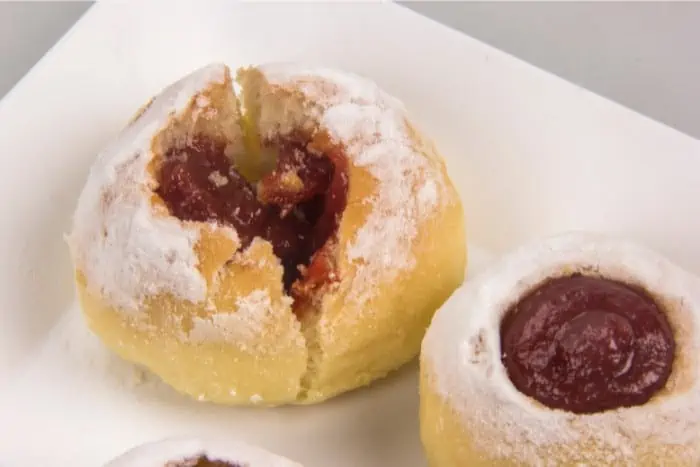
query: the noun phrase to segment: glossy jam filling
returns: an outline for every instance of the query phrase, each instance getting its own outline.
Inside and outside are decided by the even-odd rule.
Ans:
[[[512,382],[518,390],[548,407],[578,413],[593,413],[624,407],[643,405],[666,384],[671,372],[675,349],[674,337],[666,316],[649,294],[642,289],[606,279],[575,274],[569,276],[548,280],[519,301],[506,314],[501,324],[502,361]]]
[[[320,287],[337,278],[332,251],[342,212],[345,208],[348,188],[347,166],[345,156],[339,150],[331,148],[321,154],[312,151],[302,142],[291,140],[276,143],[277,165],[257,183],[251,183],[242,176],[224,152],[225,146],[215,141],[199,137],[193,140],[188,146],[170,150],[165,156],[159,172],[159,186],[156,191],[173,215],[182,220],[213,221],[232,226],[237,231],[244,249],[258,236],[270,242],[276,255],[284,266],[284,289],[293,296],[296,303],[308,298]]]

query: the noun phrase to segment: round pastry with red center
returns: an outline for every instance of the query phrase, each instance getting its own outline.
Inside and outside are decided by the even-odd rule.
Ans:
[[[700,280],[647,248],[619,238],[582,232],[559,235],[516,249],[456,291],[436,315],[424,339],[421,356],[421,436],[432,466],[623,466],[700,466],[700,413],[696,409],[700,401]]]
[[[458,194],[434,145],[412,125],[402,104],[365,79],[348,73],[289,64],[271,64],[238,70],[236,92],[227,66],[215,64],[199,69],[171,85],[150,101],[95,161],[78,202],[68,239],[75,267],[78,296],[90,328],[117,354],[149,369],[174,388],[197,399],[226,404],[262,404],[313,403],[368,384],[416,357],[431,315],[462,282],[466,260],[463,212]]]
[[[181,438],[169,438],[136,446],[107,463],[104,467],[302,467],[302,465],[281,456],[269,452],[259,447],[238,441],[217,439]]]

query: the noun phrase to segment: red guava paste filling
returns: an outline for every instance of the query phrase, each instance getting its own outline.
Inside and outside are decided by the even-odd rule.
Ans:
[[[234,227],[245,249],[257,236],[270,242],[284,269],[284,287],[295,299],[295,304],[311,297],[314,291],[337,277],[332,251],[341,216],[346,205],[348,184],[346,157],[338,148],[329,148],[319,155],[309,150],[307,144],[294,140],[286,140],[275,144],[278,154],[275,168],[255,184],[250,183],[236,169],[231,160],[224,152],[225,145],[200,136],[185,147],[172,149],[166,153],[159,174],[159,186],[156,191],[174,216],[182,220],[219,222]]]
[[[650,295],[640,288],[606,279],[576,274],[549,280],[524,297],[507,312],[501,324],[501,341],[502,361],[513,384],[522,393],[551,408],[578,413],[593,413],[645,404],[655,393],[664,387],[671,373],[675,349],[674,337],[666,316]]]

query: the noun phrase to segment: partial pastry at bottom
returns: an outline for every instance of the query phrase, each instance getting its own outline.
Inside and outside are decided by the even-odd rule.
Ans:
[[[617,238],[591,233],[567,233],[527,245],[505,256],[457,290],[435,316],[423,342],[421,356],[421,437],[431,467],[490,466],[700,466],[700,373],[700,279],[648,248]]]
[[[104,467],[304,467],[300,464],[257,447],[239,441],[207,440],[196,438],[170,438],[140,445],[133,448],[107,463]]]

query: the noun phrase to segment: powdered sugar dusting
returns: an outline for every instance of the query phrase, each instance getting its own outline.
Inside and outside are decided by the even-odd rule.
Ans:
[[[237,465],[256,467],[302,467],[302,465],[267,451],[259,447],[227,438],[209,438],[205,439],[197,438],[174,437],[148,443],[135,447],[108,463],[105,467],[146,467],[183,465],[182,463],[205,455],[211,459],[228,462]]]
[[[206,297],[206,282],[197,269],[198,259],[193,249],[199,238],[198,230],[172,217],[155,214],[150,200],[153,183],[147,171],[147,167],[152,158],[151,147],[152,138],[163,128],[171,117],[181,113],[191,104],[194,97],[213,83],[224,83],[226,74],[226,66],[217,64],[198,70],[168,87],[154,100],[137,120],[133,122],[107,147],[102,151],[93,165],[75,211],[71,233],[67,237],[75,265],[86,277],[88,288],[105,297],[113,305],[135,312],[144,297],[165,292],[196,303]],[[200,98],[196,104],[207,105],[207,99]]]
[[[319,126],[329,132],[332,138],[343,145],[350,161],[353,165],[365,168],[376,179],[378,187],[367,202],[372,204],[372,209],[364,225],[357,231],[355,239],[347,248],[347,258],[351,261],[363,261],[354,279],[351,298],[361,302],[370,298],[381,282],[392,280],[400,271],[413,267],[415,263],[411,248],[419,227],[442,202],[446,181],[439,167],[433,165],[427,157],[416,150],[407,127],[405,109],[401,102],[383,92],[375,83],[353,74],[318,68],[306,68],[291,64],[271,64],[260,67],[268,81],[274,85],[285,86],[293,85],[301,90],[310,106],[315,107],[310,113],[319,115]]]
[[[456,408],[480,447],[524,465],[546,465],[571,446],[589,446],[584,450],[572,451],[569,458],[594,465],[636,465],[635,454],[650,439],[694,465],[700,462],[700,413],[695,409],[700,403],[700,384],[698,372],[700,349],[700,289],[697,279],[654,252],[623,240],[591,233],[568,233],[525,246],[508,255],[460,288],[436,314],[423,343],[423,358],[432,370],[435,388],[448,403]],[[550,410],[525,397],[512,385],[501,362],[499,330],[502,315],[517,298],[548,277],[573,270],[593,270],[607,277],[638,284],[655,294],[666,306],[670,321],[676,332],[677,356],[667,389],[644,405],[587,415],[576,415],[563,411]],[[479,359],[473,359],[475,336],[481,336]],[[653,334],[646,344],[652,348],[661,344]],[[659,377],[652,370],[647,378]]]
[[[277,307],[274,307],[267,289],[258,289],[245,296],[238,298],[234,310],[220,310],[216,313],[205,318],[193,318],[193,326],[188,338],[191,342],[214,341],[221,341],[234,342],[244,346],[248,342],[252,342],[264,335],[267,325],[274,321],[274,314]],[[291,306],[291,299],[285,298],[288,302],[285,306]]]

